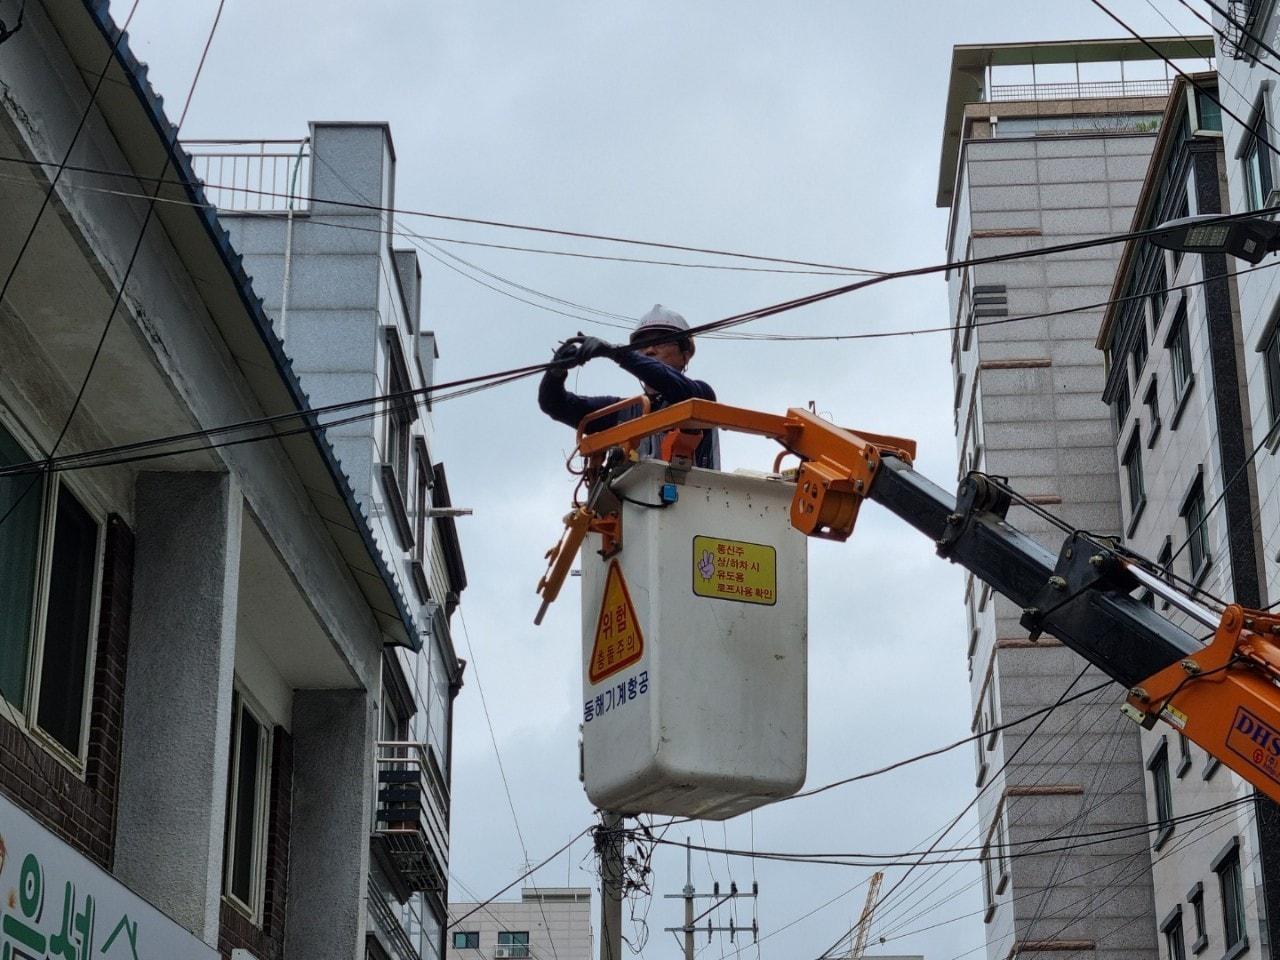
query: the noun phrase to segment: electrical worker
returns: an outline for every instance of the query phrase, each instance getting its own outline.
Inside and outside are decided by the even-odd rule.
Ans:
[[[539,386],[538,401],[542,411],[559,422],[575,427],[589,414],[624,399],[614,396],[580,396],[564,389],[569,369],[599,357],[607,357],[639,379],[650,402],[650,409],[655,410],[693,398],[715,401],[715,392],[706,382],[688,377],[684,372],[695,351],[693,339],[686,334],[690,326],[682,315],[658,304],[639,320],[630,337],[630,343],[639,346],[616,346],[596,337],[580,335],[565,341],[555,352],[554,359],[563,363],[546,371]],[[719,470],[719,451],[716,430],[704,430],[693,457],[694,466]],[[591,423],[587,432],[596,432],[642,415],[643,407],[638,403]],[[659,457],[663,438],[659,435],[646,438],[637,449],[641,457]],[[666,339],[661,334],[675,334]]]

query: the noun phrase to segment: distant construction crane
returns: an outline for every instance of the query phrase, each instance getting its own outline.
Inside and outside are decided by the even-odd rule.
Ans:
[[[871,878],[865,905],[855,928],[849,953],[848,960],[863,960],[870,924],[876,905],[879,890],[884,874],[877,871]]]

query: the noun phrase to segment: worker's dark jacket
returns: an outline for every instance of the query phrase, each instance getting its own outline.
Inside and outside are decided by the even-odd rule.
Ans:
[[[707,383],[689,378],[679,371],[655,359],[634,351],[628,351],[617,358],[616,362],[657,394],[650,396],[652,411],[692,398],[716,400],[715,392]],[[563,377],[549,370],[540,383],[538,399],[541,410],[554,419],[575,428],[584,417],[593,412],[624,399],[613,396],[582,396],[566,391]],[[695,452],[695,466],[719,470],[719,451],[716,430],[706,430]],[[637,404],[590,423],[587,432],[596,432],[641,415],[642,407]],[[657,457],[660,451],[661,435],[646,438],[637,450],[642,457]]]

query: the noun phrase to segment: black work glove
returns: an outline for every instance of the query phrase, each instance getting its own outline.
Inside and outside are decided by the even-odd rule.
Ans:
[[[579,363],[584,363],[589,360],[601,357],[613,359],[620,355],[620,348],[597,337],[580,335],[580,344],[578,348]]]
[[[559,345],[553,353],[552,362],[558,365],[546,369],[546,375],[562,380],[566,379],[570,368],[580,365],[583,361],[579,358],[580,348],[580,338],[570,338]]]

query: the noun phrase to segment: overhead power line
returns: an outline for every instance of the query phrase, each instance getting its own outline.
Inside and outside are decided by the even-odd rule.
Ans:
[[[1280,61],[1280,53],[1256,33],[1248,29],[1246,25],[1235,19],[1230,12],[1212,0],[1205,0],[1208,6],[1221,15],[1232,26],[1270,55]],[[1259,60],[1259,64],[1275,72],[1275,69]]]
[[[317,415],[428,396],[443,389],[489,381],[507,382],[548,369],[552,364],[542,363],[466,378],[448,383],[243,421],[234,424],[108,447],[63,458],[46,457],[41,460],[0,468],[0,476],[51,469],[78,469],[190,452],[186,449],[143,456],[132,455],[138,451],[191,440],[207,440],[243,429],[302,419],[309,431],[327,426],[316,419]],[[715,321],[692,328],[688,334],[695,335],[794,309],[807,303],[860,289],[864,286],[901,276],[938,272],[972,264],[1034,257],[1064,250],[1104,244],[1146,235],[1148,230],[1131,234],[1095,238],[1059,246],[932,265],[865,280],[858,283]],[[641,339],[659,342],[670,339],[670,335],[655,334]],[[277,430],[252,439],[272,439],[284,435]],[[209,447],[249,442],[242,438],[224,443],[205,443]],[[105,458],[126,453],[131,455],[124,462]],[[1218,219],[1236,219],[1240,215],[1228,215]],[[1248,269],[1255,270],[1273,266],[1268,264]],[[1003,322],[1014,318],[998,318]]]
[[[1096,7],[1152,52],[1159,59],[1175,72],[1190,86],[1219,107],[1221,111],[1239,123],[1246,131],[1253,128],[1237,114],[1225,105],[1219,97],[1212,91],[1198,83],[1175,63],[1148,39],[1144,37],[1100,0],[1088,0]],[[1280,151],[1260,129],[1255,129],[1254,136],[1273,153],[1280,157]],[[1256,217],[1263,211],[1250,211],[1248,215]]]
[[[564,844],[537,864],[522,873],[506,885],[466,913],[451,920],[447,925],[446,930],[454,928],[474,914],[482,910],[515,886],[551,862],[570,848],[572,844],[592,830],[595,825],[589,825],[571,838]]]
[[[840,273],[877,275],[879,271],[858,267],[797,259],[753,254],[707,247],[618,236],[419,210],[384,206],[377,204],[257,189],[236,185],[204,184],[212,189],[227,189],[253,196],[306,201],[310,204],[321,204],[365,211],[427,218],[449,222],[595,241],[653,248],[769,263],[807,267]],[[67,165],[67,170],[181,187],[191,186],[187,180],[145,177],[131,172],[127,173],[80,165]],[[41,162],[19,157],[0,156],[0,161],[30,166],[43,166]]]
[[[1103,845],[1138,836],[1145,836],[1170,826],[1193,821],[1253,802],[1254,798],[1250,796],[1237,797],[1197,812],[1170,817],[1164,820],[1134,824],[1086,832],[1076,832],[1068,836],[1050,834],[1042,837],[999,844],[968,845],[876,854],[868,853],[753,851],[746,849],[693,844],[690,849],[742,859],[768,860],[786,863],[859,868],[880,868],[900,866],[981,862],[985,856],[963,856],[984,851],[1000,851],[1003,859],[1020,859]],[[684,848],[685,843],[669,840],[653,840],[662,845]],[[934,860],[918,859],[942,854],[958,854]],[[1055,846],[1045,846],[1052,841],[1071,841]]]

